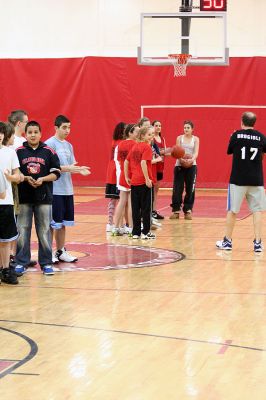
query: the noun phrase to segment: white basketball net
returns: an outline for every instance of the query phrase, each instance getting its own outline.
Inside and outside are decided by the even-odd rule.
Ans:
[[[174,77],[186,76],[186,70],[188,62],[191,57],[191,55],[187,54],[169,54],[168,57],[172,62],[174,69]]]

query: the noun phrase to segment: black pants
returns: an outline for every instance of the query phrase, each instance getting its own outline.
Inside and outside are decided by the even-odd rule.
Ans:
[[[141,236],[141,220],[142,218],[143,226],[142,233],[146,235],[150,231],[151,221],[151,188],[148,188],[145,184],[143,185],[135,186],[131,186],[131,198],[132,214],[133,226],[132,235],[136,235]]]
[[[186,212],[193,209],[194,202],[195,198],[195,187],[197,171],[197,167],[198,166],[194,165],[189,168],[184,168],[179,166],[175,166],[174,171],[174,177],[172,199],[172,203],[171,205],[173,212],[182,210]],[[184,188],[185,188],[185,192],[184,201],[182,200]],[[183,203],[183,209],[182,206],[182,201]]]

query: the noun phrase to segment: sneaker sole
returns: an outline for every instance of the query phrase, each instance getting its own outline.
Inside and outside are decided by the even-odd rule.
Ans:
[[[232,248],[228,248],[220,247],[216,245],[216,248],[222,250],[228,251],[232,251]]]
[[[17,276],[21,275],[19,276],[21,276],[27,273],[27,272],[26,268],[24,271],[16,271],[15,269],[15,273],[20,275]]]

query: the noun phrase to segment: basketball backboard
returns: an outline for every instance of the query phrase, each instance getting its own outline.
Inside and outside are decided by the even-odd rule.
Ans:
[[[209,65],[214,66],[229,65],[229,50],[227,46],[226,12],[193,12],[163,13],[142,13],[140,27],[140,45],[138,48],[138,63],[142,65],[171,65],[172,61],[168,57],[169,54],[173,54],[186,53],[192,55],[187,65]]]

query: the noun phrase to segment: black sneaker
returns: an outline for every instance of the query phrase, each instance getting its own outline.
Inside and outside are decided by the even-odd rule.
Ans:
[[[257,242],[255,238],[253,242],[254,244],[254,252],[262,252],[263,250],[263,246],[261,240]]]
[[[17,275],[15,271],[12,267],[8,267],[10,268],[3,268],[1,272],[1,281],[8,284],[12,284],[14,285],[19,283],[17,277]]]
[[[164,216],[160,215],[157,211],[153,210],[155,211],[152,211],[152,217],[156,219],[162,219],[160,220],[164,219]]]
[[[27,268],[35,267],[37,265],[37,261],[35,260],[30,260],[30,261],[26,267]]]
[[[223,240],[217,241],[216,243],[216,247],[222,250],[230,250],[228,251],[232,250],[232,240],[231,240],[226,237],[224,237]]]
[[[17,277],[19,277],[23,276],[24,273],[22,272],[20,272],[16,270],[16,265],[17,267],[16,263],[14,263],[10,262],[9,264],[9,268],[13,269],[15,272]]]

